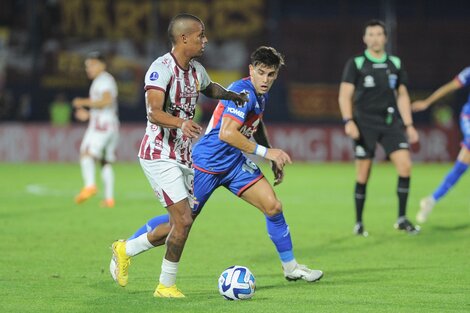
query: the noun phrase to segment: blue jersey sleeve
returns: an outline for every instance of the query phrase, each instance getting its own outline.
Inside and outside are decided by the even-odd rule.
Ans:
[[[242,106],[237,106],[233,101],[225,100],[222,101],[225,107],[224,113],[223,113],[222,117],[228,117],[233,119],[240,124],[244,123],[247,117],[249,112],[252,111],[254,106],[256,102],[256,97],[251,89],[239,84],[237,85],[232,85],[227,88],[230,90],[239,93],[243,91],[248,92],[249,101]]]
[[[458,80],[462,85],[463,86],[469,86],[470,84],[470,67],[467,67],[458,74],[456,78],[458,79]]]

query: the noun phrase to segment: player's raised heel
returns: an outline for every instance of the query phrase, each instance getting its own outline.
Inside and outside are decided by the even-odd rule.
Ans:
[[[110,272],[113,278],[120,286],[125,287],[128,282],[128,268],[130,264],[130,257],[126,253],[126,240],[117,240],[112,245],[113,255],[110,264]]]
[[[426,222],[429,215],[431,213],[436,202],[432,196],[428,196],[420,200],[420,210],[417,214],[416,219],[419,223],[423,223]]]
[[[174,285],[169,287],[167,287],[159,283],[154,293],[154,297],[167,298],[183,298],[185,297],[183,293]]]
[[[291,281],[295,281],[299,279],[302,279],[306,281],[311,282],[319,281],[323,276],[323,272],[319,270],[312,270],[306,267],[305,265],[297,264],[293,271],[289,272],[284,271],[284,275],[287,280]]]
[[[86,187],[82,188],[80,192],[75,198],[75,202],[78,204],[79,204],[87,200],[93,196],[97,193],[97,189],[96,186],[89,186],[91,187]]]

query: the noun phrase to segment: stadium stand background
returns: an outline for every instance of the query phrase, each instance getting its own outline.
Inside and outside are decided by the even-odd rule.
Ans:
[[[457,0],[437,1],[366,0],[360,1],[333,0],[329,1],[233,0],[137,0],[5,0],[0,3],[0,123],[3,140],[0,144],[0,160],[12,161],[4,150],[14,141],[15,133],[26,126],[30,129],[49,126],[49,107],[59,93],[69,100],[87,94],[89,85],[83,67],[83,57],[89,50],[102,50],[108,56],[109,70],[118,80],[120,92],[120,118],[126,130],[143,129],[145,114],[143,100],[143,76],[149,64],[169,49],[166,30],[170,18],[180,12],[188,12],[199,16],[206,22],[209,46],[202,61],[208,69],[213,80],[226,84],[247,74],[247,65],[250,51],[260,45],[273,45],[285,54],[287,65],[270,93],[270,102],[265,117],[272,130],[271,136],[277,144],[291,151],[301,148],[309,150],[297,158],[310,161],[347,160],[351,158],[349,141],[342,134],[337,99],[338,86],[343,67],[348,57],[364,49],[361,41],[363,24],[371,18],[380,18],[386,21],[390,33],[389,51],[400,56],[406,67],[410,82],[409,87],[412,98],[422,97],[457,74],[463,67],[467,66],[470,53],[470,2]],[[458,150],[459,131],[455,119],[466,98],[468,90],[462,90],[442,103],[454,113],[450,121],[442,122],[436,109],[414,115],[423,132],[421,147],[417,148],[416,159],[424,161],[450,161]],[[201,97],[202,120],[207,122],[215,103]],[[50,131],[67,139],[84,126],[74,124],[71,128]],[[32,151],[23,160],[46,161],[57,157],[41,156],[41,151]],[[70,147],[70,157],[62,160],[72,160],[75,143]],[[293,143],[298,136],[312,140]],[[39,139],[34,139],[33,146],[41,146]],[[136,131],[132,136],[138,138],[141,134]]]

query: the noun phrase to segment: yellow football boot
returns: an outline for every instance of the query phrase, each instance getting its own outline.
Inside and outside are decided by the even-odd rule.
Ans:
[[[112,245],[113,254],[110,265],[110,272],[113,278],[120,286],[125,287],[128,282],[128,268],[130,264],[130,257],[126,253],[126,240],[117,240]]]
[[[156,297],[167,298],[182,298],[186,297],[184,295],[175,285],[168,287],[165,286],[160,283],[157,287],[154,293],[155,298]]]

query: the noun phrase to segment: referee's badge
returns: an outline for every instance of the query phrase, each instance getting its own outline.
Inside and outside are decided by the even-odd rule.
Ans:
[[[396,89],[397,79],[398,78],[396,74],[389,74],[388,77],[389,83],[389,87],[392,89]]]
[[[364,77],[364,87],[368,88],[375,87],[375,81],[373,76],[369,75],[368,75]]]

